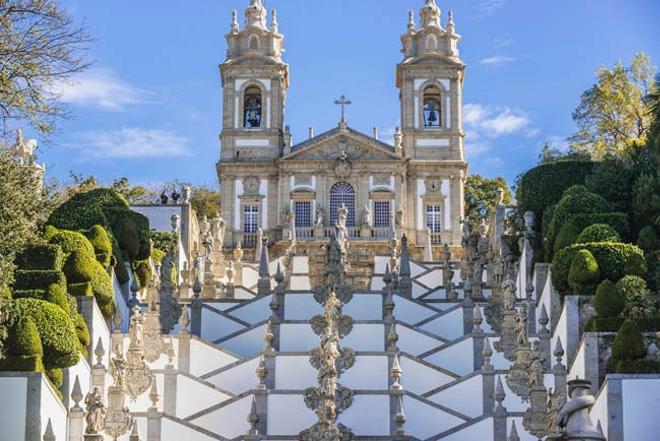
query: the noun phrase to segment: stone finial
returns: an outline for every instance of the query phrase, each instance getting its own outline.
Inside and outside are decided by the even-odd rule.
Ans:
[[[487,335],[484,339],[482,354],[484,359],[482,367],[482,372],[491,372],[495,369],[491,363],[491,358],[493,353],[489,338]]]
[[[506,396],[502,383],[501,376],[498,375],[496,383],[495,392],[493,396],[496,402],[495,408],[494,410],[496,414],[506,413],[506,409],[502,404]]]
[[[202,288],[201,283],[199,278],[199,274],[197,274],[193,286],[193,292],[195,297],[199,297],[202,291]]]
[[[590,393],[591,383],[587,380],[576,379],[568,382],[569,392],[570,398],[559,412],[557,416],[557,420],[560,431],[563,436],[563,440],[569,440],[580,441],[584,440],[605,441],[605,437],[602,434],[594,425],[589,414],[589,412],[595,402],[595,398]]]
[[[384,289],[386,289],[389,285],[391,283],[392,279],[390,271],[390,266],[388,261],[386,265],[384,274],[382,279],[384,283]]]
[[[149,394],[149,398],[152,404],[152,407],[157,407],[157,404],[160,398],[156,378],[153,378],[151,388]]]
[[[139,430],[138,425],[136,421],[132,421],[132,429],[129,437],[129,441],[141,441],[139,433]]]
[[[173,369],[174,365],[174,359],[176,355],[176,353],[174,349],[173,338],[172,336],[168,341],[166,351],[166,355],[168,359],[168,366],[172,367]]]
[[[56,441],[56,437],[53,429],[51,420],[49,417],[47,424],[46,429],[43,435],[43,441]]]
[[[238,33],[240,29],[238,19],[238,15],[237,10],[233,10],[232,13],[231,29],[231,33],[234,34]]]
[[[401,154],[402,150],[402,144],[403,136],[400,127],[396,127],[393,137],[394,144],[395,150],[396,153]],[[392,222],[392,226],[395,227],[394,222]]]
[[[549,333],[547,326],[549,322],[549,318],[545,304],[542,304],[542,306],[539,320],[538,320],[541,327],[540,333]]]
[[[400,395],[396,397],[396,402],[395,413],[393,418],[395,425],[395,435],[400,436],[405,435],[405,430],[404,425],[407,419],[403,409],[403,397],[404,396]]]
[[[556,367],[560,366],[565,367],[562,362],[563,362],[563,357],[565,353],[563,347],[560,336],[559,338],[558,336],[555,347],[554,354],[556,361]]]
[[[400,267],[399,272],[401,277],[410,277],[411,273],[410,264],[410,259],[408,247],[408,237],[404,234],[401,240],[401,248]]]
[[[103,359],[105,355],[105,348],[104,348],[102,339],[99,336],[96,346],[94,350],[94,353],[96,357],[96,365],[93,367],[102,367],[104,363],[103,364]]]
[[[283,283],[285,279],[285,278],[281,268],[280,262],[278,260],[277,264],[276,271],[274,278],[275,282],[279,285]]]
[[[392,366],[390,371],[392,379],[392,384],[391,389],[396,390],[400,390],[403,388],[400,383],[400,381],[403,371],[400,365],[398,355],[394,353],[392,360]]]
[[[436,0],[426,0],[425,5],[421,8],[420,13],[420,28],[431,27],[436,27],[440,28],[440,20],[441,12],[435,1]]]
[[[388,346],[388,350],[392,352],[396,353],[397,349],[397,344],[399,337],[396,331],[396,324],[393,322],[390,327],[390,329],[387,338]]]
[[[83,398],[82,390],[80,384],[79,376],[76,375],[71,393],[71,398],[74,403],[71,409],[72,410],[82,411],[80,404]]]
[[[264,238],[262,244],[262,249],[260,254],[259,265],[259,277],[257,289],[259,295],[265,295],[269,294],[271,290],[271,286],[269,268],[269,262],[267,242],[267,238]]]
[[[263,354],[261,354],[259,359],[259,363],[255,372],[257,377],[259,381],[258,387],[261,389],[265,389],[266,387],[265,380],[268,372],[266,367],[265,360]]]
[[[414,16],[414,11],[410,10],[408,14],[408,22],[407,27],[408,33],[412,33],[411,34],[415,32],[416,26]]]
[[[259,418],[256,401],[255,397],[253,396],[252,400],[249,414],[247,418],[247,421],[250,425],[249,435],[253,436],[258,435],[258,428]]]
[[[483,320],[482,316],[481,309],[478,304],[476,305],[473,310],[473,323],[474,325],[472,333],[474,335],[480,335],[484,333],[483,329],[481,327]]]
[[[189,319],[188,309],[185,305],[182,308],[181,314],[179,318],[179,322],[180,328],[179,333],[182,334],[188,334],[189,332],[190,318]]]
[[[121,310],[118,303],[115,303],[115,306],[113,315],[113,319],[112,319],[114,327],[113,332],[116,333],[120,333],[121,331],[121,327],[123,320],[121,312]]]
[[[384,308],[386,316],[386,319],[392,322],[393,325],[393,311],[395,307],[395,304],[392,293],[393,292],[389,291],[384,301]]]
[[[274,8],[271,13],[271,32],[274,33],[278,33],[279,31],[279,26],[277,16],[277,12]]]
[[[512,421],[511,430],[507,439],[507,441],[520,441],[519,435],[518,434],[516,425],[515,421],[516,420]]]
[[[272,323],[270,320],[267,322],[267,326],[266,331],[264,337],[265,344],[264,353],[267,354],[272,354],[276,351],[273,345],[273,341],[275,337],[272,328]]]
[[[246,27],[255,27],[259,28],[263,30],[267,30],[266,22],[266,18],[267,12],[264,6],[262,5],[261,0],[251,0],[250,5],[246,8],[245,13],[245,21]]]

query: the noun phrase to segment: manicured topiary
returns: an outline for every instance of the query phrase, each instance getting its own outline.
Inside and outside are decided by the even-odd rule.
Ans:
[[[89,256],[94,256],[94,248],[84,235],[76,231],[60,230],[49,239],[49,243],[59,245],[63,253],[68,257],[72,252],[76,251],[84,253]]]
[[[17,267],[26,270],[61,270],[64,260],[64,256],[59,246],[51,244],[40,244],[38,245],[30,245],[17,254],[14,262]]]
[[[95,225],[84,233],[87,238],[93,246],[97,260],[106,268],[109,266],[112,254],[112,243],[108,234],[104,228],[100,225]]]
[[[64,377],[62,369],[58,368],[50,368],[45,371],[47,377],[59,397],[62,398],[61,389],[63,385],[63,381]]]
[[[593,303],[599,318],[608,318],[617,317],[622,313],[625,306],[624,299],[614,283],[608,280],[604,280],[597,287]]]
[[[575,223],[571,221],[567,221],[561,228],[557,236],[552,249],[556,251],[562,249],[575,243],[581,231]]]
[[[655,292],[657,292],[660,288],[660,251],[654,251],[645,254],[645,260],[647,271],[646,278],[649,288]]]
[[[629,235],[629,218],[628,214],[620,212],[599,212],[597,213],[573,213],[568,215],[568,220],[573,222],[582,230],[591,225],[598,224],[603,224],[608,225],[617,232],[623,241],[626,241]]]
[[[647,225],[640,230],[637,241],[637,245],[641,248],[646,251],[654,251],[660,249],[660,240],[653,226]]]
[[[39,333],[44,352],[44,364],[46,368],[65,368],[77,364],[79,357],[79,345],[74,324],[70,316],[59,307],[46,301],[28,298],[16,300],[19,307],[27,317],[34,321]]]
[[[569,272],[569,285],[575,294],[589,295],[593,295],[601,276],[598,264],[593,255],[587,250],[580,250],[575,256],[572,261]]]
[[[577,238],[576,243],[605,242],[620,242],[621,238],[617,232],[610,226],[606,224],[593,224],[583,229]]]
[[[612,348],[612,353],[611,357],[613,362],[617,363],[623,360],[634,360],[643,359],[646,355],[646,349],[643,340],[643,336],[635,319],[629,318],[624,321],[615,338]]]
[[[148,286],[152,279],[152,270],[148,260],[141,261],[133,261],[133,272],[137,279],[139,287],[143,288]]]
[[[80,344],[80,349],[83,354],[87,355],[87,348],[90,344],[91,340],[88,328],[86,322],[81,314],[77,314],[74,320],[74,323],[78,340]]]
[[[552,261],[551,271],[553,286],[558,290],[561,295],[566,295],[570,289],[568,281],[570,266],[574,257],[580,250],[585,249],[589,251],[595,258],[600,270],[602,279],[608,279],[615,282],[625,275],[625,264],[632,254],[638,254],[643,257],[643,252],[637,246],[629,244],[608,242],[597,243],[575,244],[558,251]]]
[[[91,282],[86,282],[82,283],[70,284],[67,286],[67,290],[70,295],[76,297],[90,297],[94,295],[94,293]]]
[[[77,283],[91,282],[94,272],[93,264],[97,262],[93,254],[87,254],[87,252],[82,250],[74,250],[69,255],[63,268],[68,284]]]
[[[569,220],[571,215],[578,213],[593,213],[606,212],[610,209],[608,202],[600,196],[587,190],[583,185],[574,185],[565,191],[555,208],[548,229],[548,243],[553,245],[558,234],[565,222]]]
[[[135,259],[139,250],[139,238],[137,228],[130,219],[122,218],[115,225],[113,229],[118,240],[118,242],[122,250],[126,252],[130,260]]]
[[[0,360],[0,370],[11,371],[36,371],[38,372],[43,370],[43,350],[39,334],[35,323],[28,317],[22,317],[11,327],[8,337],[5,343],[7,353],[6,358]]]
[[[12,298],[12,292],[10,288],[8,287],[0,287],[0,299],[3,298],[8,299]]]
[[[32,289],[46,290],[51,284],[56,284],[64,288],[66,285],[66,279],[63,272],[58,270],[24,270],[20,269],[15,271],[15,275],[14,290],[34,290]]]
[[[100,263],[94,261],[93,267],[94,271],[94,275],[91,283],[95,299],[104,317],[108,318],[112,317],[114,310],[114,291],[111,279]]]
[[[637,276],[628,275],[619,280],[616,285],[624,299],[625,305],[623,313],[623,317],[644,318],[649,318],[654,316],[656,311],[654,303],[646,284],[645,280]]]
[[[160,249],[156,247],[152,248],[151,258],[152,258],[154,262],[159,263],[161,262],[166,253]]]
[[[624,270],[626,275],[633,275],[641,277],[645,276],[647,271],[646,264],[644,257],[638,254],[633,254],[627,259]]]
[[[60,286],[52,283],[46,291],[45,295],[45,299],[49,302],[59,306],[64,311],[68,313],[70,312],[69,307],[69,302],[66,290]]]

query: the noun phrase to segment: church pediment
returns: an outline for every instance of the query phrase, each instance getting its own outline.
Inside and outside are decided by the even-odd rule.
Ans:
[[[282,159],[287,161],[296,160],[308,161],[317,160],[344,160],[351,161],[374,160],[394,160],[401,159],[400,155],[396,154],[393,147],[374,138],[351,129],[343,129],[336,128],[292,147],[292,152]]]

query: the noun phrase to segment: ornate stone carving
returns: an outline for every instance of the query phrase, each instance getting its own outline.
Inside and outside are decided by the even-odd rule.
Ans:
[[[133,316],[131,316],[129,333],[130,341],[125,361],[121,352],[117,354],[117,358],[113,360],[113,378],[115,378],[115,383],[128,393],[129,397],[134,401],[143,393],[149,389],[153,380],[153,375],[148,366],[145,360],[145,344],[143,336],[144,318],[140,312],[139,306],[133,307]]]
[[[334,170],[336,177],[340,179],[346,179],[351,176],[352,170],[352,163],[347,154],[346,149],[346,143],[340,145],[340,150],[339,155],[335,161]]]
[[[246,177],[243,181],[243,187],[244,195],[259,195],[260,187],[260,178],[253,176],[249,176],[251,177]]]
[[[85,434],[97,434],[102,432],[104,428],[106,415],[106,408],[101,390],[98,386],[94,386],[92,390],[85,397],[84,403],[85,405],[85,419],[86,423]]]
[[[595,398],[589,394],[590,386],[590,381],[576,379],[568,382],[570,399],[566,403],[559,412],[556,420],[559,432],[548,436],[548,439],[567,440],[582,440],[605,441],[605,437],[602,434],[593,424],[589,412],[595,402]]]
[[[373,185],[376,186],[389,186],[390,184],[390,176],[384,175],[386,176],[376,175],[374,176],[373,177]]]
[[[338,414],[352,405],[353,395],[352,390],[337,383],[334,400],[335,412]],[[305,404],[309,409],[316,410],[319,406],[321,404],[322,398],[317,387],[310,387],[305,390],[303,395]]]

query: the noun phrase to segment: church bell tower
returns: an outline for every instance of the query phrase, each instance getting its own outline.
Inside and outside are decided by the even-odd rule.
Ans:
[[[284,37],[279,33],[276,10],[272,11],[270,27],[266,23],[267,12],[260,0],[251,0],[245,11],[245,27],[240,29],[237,11],[233,12],[230,32],[226,36],[228,48],[226,59],[220,66],[223,91],[223,110],[221,162],[260,160],[275,159],[281,155],[285,137],[284,128],[284,108],[289,79],[288,66],[282,59]]]

